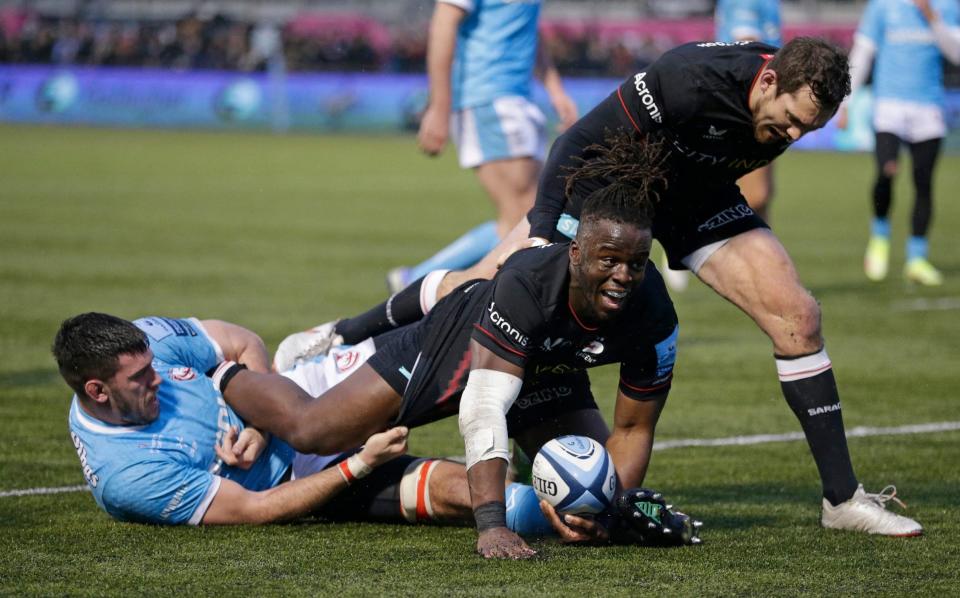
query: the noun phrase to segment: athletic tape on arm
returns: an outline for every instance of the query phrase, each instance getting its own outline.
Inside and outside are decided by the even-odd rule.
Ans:
[[[505,415],[519,394],[523,379],[507,373],[485,369],[477,369],[471,371],[460,402],[459,421],[459,429],[465,443],[467,469],[481,461],[497,458],[509,460],[508,434]]]

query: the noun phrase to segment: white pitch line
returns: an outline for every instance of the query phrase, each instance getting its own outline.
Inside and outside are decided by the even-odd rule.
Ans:
[[[681,439],[654,442],[654,451],[691,447],[744,446],[768,443],[793,441],[805,439],[802,431],[782,434],[767,434],[709,439]],[[889,427],[871,427],[859,426],[846,431],[847,438],[892,435],[904,435],[956,431],[960,430],[960,421],[956,422],[940,422]],[[9,497],[55,494],[89,490],[86,485],[47,487],[0,491],[0,498]]]
[[[74,492],[88,490],[88,485],[76,485],[74,486],[52,487],[44,487],[4,491],[0,491],[0,497],[7,497],[24,496],[39,495],[54,494]]]
[[[653,450],[663,450],[675,448],[693,447],[740,446],[800,440],[805,439],[802,431],[782,434],[768,434],[710,439],[688,439],[670,440],[654,443]],[[935,422],[937,423],[920,424],[891,427],[868,427],[860,426],[847,430],[846,437],[858,437],[931,433],[960,430],[960,422]]]
[[[943,297],[934,299],[923,298],[901,301],[893,304],[894,311],[943,311],[956,310],[960,309],[960,297]]]

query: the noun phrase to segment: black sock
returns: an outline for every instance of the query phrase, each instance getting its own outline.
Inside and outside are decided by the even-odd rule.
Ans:
[[[781,371],[781,387],[788,404],[800,422],[821,478],[824,496],[831,504],[836,505],[849,499],[855,492],[858,484],[851,462],[846,440],[839,397],[832,368],[828,368],[813,376],[785,382]],[[778,358],[778,365],[792,361]]]
[[[342,336],[346,344],[355,344],[363,340],[420,320],[424,315],[420,301],[420,293],[424,278],[420,278],[401,291],[393,295],[384,302],[369,310],[359,315],[341,320],[335,325],[335,331]]]

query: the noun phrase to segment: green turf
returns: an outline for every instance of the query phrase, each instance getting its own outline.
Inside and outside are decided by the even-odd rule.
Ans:
[[[226,318],[258,331],[271,347],[292,330],[351,313],[384,297],[383,274],[389,267],[418,260],[492,212],[471,174],[458,169],[451,151],[436,161],[419,156],[412,138],[319,137],[44,128],[1,126],[0,131],[0,475],[0,490],[82,484],[82,476],[65,427],[69,392],[57,377],[47,349],[61,319],[93,308],[131,318],[151,314]],[[0,594],[190,594],[421,595],[635,595],[648,590],[666,595],[955,594],[959,586],[960,431],[926,435],[860,438],[849,441],[859,475],[872,491],[893,482],[928,533],[921,539],[899,540],[823,531],[818,526],[818,481],[804,442],[733,448],[684,448],[656,453],[647,482],[705,522],[702,547],[681,549],[585,548],[540,541],[541,557],[533,562],[484,562],[473,554],[472,529],[311,523],[242,529],[167,529],[114,523],[83,493],[0,499]],[[910,196],[908,176],[898,182],[892,276],[883,284],[867,284],[860,269],[867,228],[871,162],[869,156],[790,153],[778,162],[774,226],[798,264],[801,277],[823,304],[825,333],[840,385],[847,425],[882,426],[960,420],[956,391],[960,377],[960,206],[960,159],[946,156],[939,165],[931,259],[944,270],[948,284],[936,290],[907,287],[900,275]],[[797,431],[798,425],[781,398],[768,343],[745,316],[696,283],[675,299],[681,320],[680,352],[673,392],[659,429],[660,440]],[[411,445],[419,453],[462,453],[454,421],[415,430]],[[597,395],[609,415],[616,373],[608,369],[594,376]]]

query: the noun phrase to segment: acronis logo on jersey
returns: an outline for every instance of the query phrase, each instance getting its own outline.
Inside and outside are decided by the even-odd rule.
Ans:
[[[655,102],[652,94],[648,88],[645,80],[646,72],[642,72],[635,75],[634,80],[634,85],[640,99],[641,104],[643,105],[653,120],[658,123],[662,123],[662,116],[659,108]]]
[[[522,347],[527,347],[529,341],[529,337],[523,333],[509,322],[497,311],[495,302],[491,302],[488,308],[489,319],[496,328],[498,328]]]

